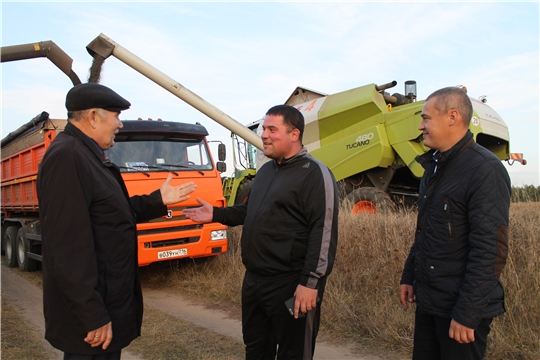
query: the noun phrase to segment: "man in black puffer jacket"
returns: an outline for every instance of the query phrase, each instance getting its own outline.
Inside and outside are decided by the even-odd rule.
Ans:
[[[415,239],[403,271],[400,290],[402,304],[408,309],[408,303],[416,302],[416,311],[413,359],[482,359],[485,353],[487,337],[493,317],[504,313],[504,294],[500,275],[505,265],[508,252],[508,227],[511,187],[508,173],[498,158],[488,150],[475,143],[472,133],[468,130],[472,112],[471,101],[464,91],[455,86],[436,91],[427,98],[422,113],[422,121],[418,129],[423,132],[424,144],[432,150],[416,159],[426,169],[420,185],[417,226]]]

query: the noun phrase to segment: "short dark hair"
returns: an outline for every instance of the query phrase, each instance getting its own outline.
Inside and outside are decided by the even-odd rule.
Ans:
[[[267,111],[266,115],[283,116],[283,123],[290,128],[290,132],[291,130],[298,129],[300,133],[299,138],[301,143],[302,141],[304,129],[304,118],[301,112],[296,108],[292,106],[288,105],[276,105],[271,108]]]
[[[440,114],[445,114],[452,109],[456,109],[461,115],[466,126],[469,127],[473,111],[472,104],[468,95],[460,87],[445,87],[434,92],[426,98],[426,102],[432,98],[435,98],[434,106]]]

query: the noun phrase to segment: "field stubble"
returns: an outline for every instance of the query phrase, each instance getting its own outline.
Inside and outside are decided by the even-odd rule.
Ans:
[[[323,307],[321,328],[323,332],[338,341],[352,341],[362,346],[379,350],[383,348],[407,354],[411,353],[414,318],[414,308],[404,310],[399,300],[399,282],[404,262],[408,254],[414,235],[416,216],[414,212],[406,211],[382,215],[352,217],[342,210],[339,219],[339,241],[337,257],[333,271],[328,280]],[[493,360],[514,359],[531,360],[540,358],[540,298],[538,294],[540,287],[540,204],[536,202],[512,203],[510,217],[509,257],[502,276],[505,287],[507,312],[493,321],[486,359]],[[154,282],[165,281],[168,285],[217,305],[239,307],[241,286],[244,270],[240,257],[239,240],[242,227],[230,228],[230,245],[228,254],[207,260],[172,262],[166,266],[170,271],[159,271],[143,272],[143,279]]]

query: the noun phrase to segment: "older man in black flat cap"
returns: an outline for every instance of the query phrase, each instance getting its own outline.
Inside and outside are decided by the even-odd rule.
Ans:
[[[122,349],[140,335],[143,309],[142,294],[138,274],[136,223],[149,220],[166,214],[167,205],[186,200],[195,188],[193,183],[171,186],[171,173],[159,189],[148,195],[129,197],[118,168],[106,158],[103,151],[113,146],[115,135],[122,126],[119,116],[120,112],[129,108],[131,104],[111,89],[95,83],[76,85],[67,95],[68,122],[64,130],[53,140],[40,165],[37,182],[43,241],[43,299],[47,341],[64,352],[64,360],[107,360],[120,359]]]

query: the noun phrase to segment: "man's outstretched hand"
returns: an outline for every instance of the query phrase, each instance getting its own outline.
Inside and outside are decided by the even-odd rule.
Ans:
[[[169,173],[167,178],[160,188],[163,204],[166,205],[173,204],[187,200],[190,196],[189,195],[196,189],[197,185],[192,182],[185,183],[177,186],[173,186],[170,184],[172,180],[172,175],[173,174]]]
[[[209,203],[199,198],[195,199],[201,204],[201,207],[195,208],[191,208],[183,210],[183,215],[192,220],[196,222],[203,223],[207,223],[212,221],[213,213],[213,206]]]

